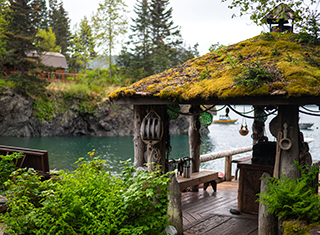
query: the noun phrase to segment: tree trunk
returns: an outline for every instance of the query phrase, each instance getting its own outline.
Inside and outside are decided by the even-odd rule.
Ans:
[[[294,179],[299,177],[299,170],[294,164],[295,161],[299,161],[299,138],[298,115],[298,106],[294,105],[289,105],[285,106],[279,106],[278,112],[279,120],[278,124],[277,122],[278,130],[282,130],[282,140],[279,141],[280,147],[283,146],[285,135],[284,125],[286,122],[287,126],[287,138],[291,143],[291,148],[287,149],[281,149],[280,158],[280,172],[289,178]]]
[[[146,146],[144,142],[142,140],[140,134],[140,130],[142,119],[144,118],[145,114],[144,115],[145,111],[144,106],[138,105],[134,105],[134,136],[133,140],[134,144],[134,164],[135,168],[139,167],[143,167],[146,162],[145,162],[144,158],[144,154],[146,150]]]
[[[190,115],[189,135],[190,156],[191,160],[191,172],[199,172],[200,164],[200,152],[201,142],[200,127],[201,127],[199,119],[199,115],[192,115],[191,117]],[[194,113],[198,113],[200,110],[200,106],[196,105],[192,105],[190,109],[193,109]],[[198,191],[198,186],[193,186],[191,191]]]
[[[266,213],[267,207],[266,205],[261,205],[263,204],[259,203],[258,226],[258,234],[261,235],[277,235],[278,228],[277,221],[278,223],[276,216],[273,214]],[[265,191],[267,187],[266,180],[261,180],[261,183],[260,192]],[[267,179],[270,177],[271,177],[269,173],[265,172],[266,173],[263,173],[261,178]]]

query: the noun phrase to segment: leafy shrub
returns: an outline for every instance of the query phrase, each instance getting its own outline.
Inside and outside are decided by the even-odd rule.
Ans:
[[[4,156],[2,155],[0,155],[1,160],[0,161],[0,191],[5,189],[4,186],[4,182],[6,182],[9,178],[11,174],[11,173],[15,171],[18,159],[22,157],[24,155],[21,153],[12,153],[12,154]]]
[[[267,179],[267,190],[260,193],[258,200],[263,204],[268,206],[267,213],[273,213],[280,218],[285,220],[292,219],[298,219],[305,220],[309,222],[314,222],[318,220],[320,216],[320,199],[319,195],[315,193],[315,188],[310,186],[316,177],[319,172],[319,170],[315,168],[311,168],[311,170],[306,169],[302,169],[302,174],[301,178],[295,179],[290,179],[282,175],[280,179],[271,177]]]
[[[168,224],[168,217],[166,213],[168,202],[166,194],[170,179],[159,170],[154,172],[137,172],[126,162],[121,176],[112,176],[106,167],[105,161],[94,158],[90,163],[81,159],[77,162],[79,167],[73,173],[61,171],[57,176],[42,183],[34,171],[18,171],[13,174],[13,179],[6,182],[6,186],[10,184],[9,205],[10,210],[4,214],[1,218],[7,226],[7,231],[16,234],[160,234]]]

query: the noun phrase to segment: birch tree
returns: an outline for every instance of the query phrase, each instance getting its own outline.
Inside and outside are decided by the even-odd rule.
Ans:
[[[125,15],[129,12],[126,10],[127,6],[123,0],[104,0],[103,3],[99,3],[99,7],[96,13],[92,16],[93,28],[98,48],[101,47],[103,55],[108,55],[109,65],[109,77],[111,80],[112,74],[111,68],[112,64],[112,52],[116,44],[120,42],[120,36],[124,35],[127,31],[127,25],[128,23]]]

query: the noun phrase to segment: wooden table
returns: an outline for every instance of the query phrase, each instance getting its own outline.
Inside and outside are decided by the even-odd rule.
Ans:
[[[184,178],[184,177],[179,175],[177,176],[177,180],[179,184],[180,188],[180,190],[182,190],[188,187],[195,186],[203,183],[207,183],[218,179],[218,172],[210,170],[204,170],[200,169],[200,172],[195,172],[191,174],[190,178]]]
[[[260,187],[261,177],[264,172],[268,172],[272,177],[274,167],[267,165],[252,164],[250,160],[246,160],[238,163],[237,166],[240,170],[239,184],[238,189],[238,209],[240,212],[258,214],[259,203],[255,201],[259,198],[255,195],[260,192]]]

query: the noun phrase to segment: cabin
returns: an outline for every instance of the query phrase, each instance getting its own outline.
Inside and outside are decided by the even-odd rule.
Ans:
[[[81,76],[87,77],[88,76],[84,74],[72,73],[66,73],[68,66],[66,58],[63,54],[56,52],[43,52],[40,56],[40,61],[46,66],[54,68],[54,72],[43,71],[41,75],[40,76],[41,78],[45,78],[49,80],[56,79],[65,80],[69,78],[67,77],[71,77],[74,79],[78,79],[80,75]],[[17,72],[14,70],[16,70],[14,66],[9,64],[6,65],[6,70],[5,74],[7,75]],[[38,53],[36,51],[32,52],[30,52],[26,55],[31,58],[38,57]]]
[[[298,120],[301,112],[311,115],[318,115],[311,112],[307,112],[302,109],[304,105],[320,105],[320,46],[312,44],[300,44],[297,40],[297,35],[283,26],[288,18],[283,18],[278,22],[281,31],[286,31],[286,33],[271,32],[263,33],[254,37],[207,54],[190,60],[181,65],[143,79],[129,86],[111,92],[108,96],[111,101],[118,104],[131,104],[134,108],[134,163],[137,169],[142,169],[146,163],[150,163],[147,170],[152,170],[152,162],[159,164],[165,172],[172,169],[169,157],[170,147],[170,136],[167,128],[175,115],[190,115],[189,138],[190,158],[184,160],[189,169],[181,170],[191,177],[189,185],[192,191],[197,191],[200,183],[213,184],[217,176],[214,172],[200,172],[200,147],[201,139],[200,130],[201,124],[206,125],[212,121],[209,110],[218,105],[226,105],[234,112],[241,115],[241,111],[234,109],[232,105],[251,105],[254,109],[252,132],[253,144],[253,156],[240,166],[243,170],[240,174],[240,181],[247,182],[251,181],[260,188],[260,176],[266,172],[275,178],[284,175],[293,179],[300,177],[300,173],[294,163],[312,164],[312,159],[302,134],[299,129]],[[239,190],[238,199],[240,212],[246,212],[260,209],[253,206],[256,199],[255,194],[247,197],[243,187]],[[178,228],[178,233],[182,235],[181,218],[181,205],[178,192],[171,200],[176,211],[171,214],[171,223]],[[259,221],[259,230],[267,234],[274,234],[266,224],[262,215]],[[264,136],[265,128],[269,128],[277,142],[271,142]],[[181,185],[183,181],[173,176],[173,184]],[[185,111],[180,110],[181,104],[189,106],[189,110]],[[265,122],[268,117],[272,119],[269,127],[265,127]],[[291,11],[286,9],[286,15],[291,15]],[[227,164],[231,164],[232,159],[228,158]],[[275,22],[269,21],[270,25]]]

